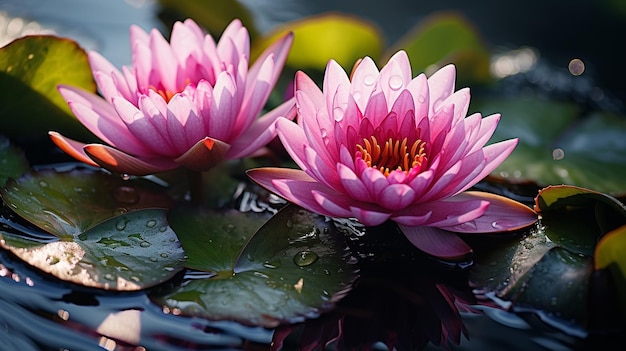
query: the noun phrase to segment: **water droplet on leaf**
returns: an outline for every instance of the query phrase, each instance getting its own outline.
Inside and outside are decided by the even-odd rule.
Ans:
[[[124,218],[122,218],[117,221],[115,226],[118,231],[121,231],[125,229],[127,224],[127,220]]]
[[[303,250],[305,251],[301,251],[294,256],[293,261],[297,266],[302,267],[308,266],[312,264],[317,261],[319,257],[315,252],[308,250]]]
[[[151,228],[155,227],[157,222],[156,220],[151,220],[153,219],[146,221],[146,227]]]

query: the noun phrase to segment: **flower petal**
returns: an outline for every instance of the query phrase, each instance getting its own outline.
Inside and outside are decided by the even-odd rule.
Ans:
[[[484,201],[488,201],[489,205],[484,214],[474,220],[456,225],[441,227],[450,231],[465,233],[486,233],[510,231],[517,230],[532,225],[538,221],[538,216],[536,212],[528,206],[508,198],[501,196],[489,193],[473,191],[467,191],[462,194],[464,198]]]
[[[383,223],[391,217],[391,213],[371,204],[360,204],[360,206],[350,206],[353,216],[359,220],[363,224],[367,226],[374,226],[379,225]]]
[[[412,244],[421,250],[433,256],[447,260],[460,260],[466,258],[472,253],[471,247],[455,234],[438,228],[419,226],[411,226],[399,225],[400,229]]]
[[[112,172],[124,174],[128,174],[140,176],[167,171],[177,168],[177,164],[169,160],[161,158],[157,159],[141,159],[130,155],[108,146],[97,144],[89,144],[84,147],[85,153],[95,161],[100,166]]]
[[[223,160],[230,146],[222,141],[210,138],[209,136],[199,141],[182,155],[173,161],[190,169],[198,171],[205,171],[212,168]]]
[[[54,143],[62,150],[69,155],[80,161],[96,167],[100,166],[85,154],[84,149],[85,144],[66,137],[57,132],[51,131],[48,134]]]
[[[233,142],[226,156],[227,159],[232,159],[245,157],[253,153],[263,146],[270,142],[277,134],[276,127],[276,121],[280,118],[284,118],[290,120],[294,118],[296,114],[295,99],[292,98],[267,113],[263,116],[255,120],[249,128]]]

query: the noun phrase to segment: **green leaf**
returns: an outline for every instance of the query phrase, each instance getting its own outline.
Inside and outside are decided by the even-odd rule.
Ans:
[[[0,135],[0,187],[3,187],[9,178],[16,178],[20,176],[29,169],[29,164],[22,150],[12,145],[8,139]]]
[[[519,143],[514,152],[491,174],[514,183],[533,182],[541,186],[553,184],[569,184],[584,187],[605,193],[616,194],[626,193],[626,179],[623,175],[626,162],[626,117],[603,112],[595,112],[578,121],[579,109],[576,105],[545,100],[537,98],[516,96],[515,98],[496,98],[480,101],[476,100],[472,102],[472,109],[484,114],[501,113],[502,117],[491,142],[514,138],[519,138]]]
[[[331,222],[293,205],[287,205],[264,224],[268,214],[249,212],[177,209],[170,214],[170,222],[177,233],[188,255],[187,265],[192,268],[207,272],[181,286],[153,297],[156,301],[173,309],[180,309],[183,314],[217,320],[235,320],[247,325],[274,327],[283,322],[295,322],[307,317],[313,317],[330,308],[347,290],[355,277],[355,267],[345,251],[344,239]]]
[[[604,235],[595,248],[595,269],[608,269],[612,276],[618,291],[617,295],[620,302],[622,316],[626,316],[626,225],[624,225]]]
[[[57,85],[64,84],[79,87],[92,92],[96,90],[86,53],[74,41],[51,36],[28,36],[16,40],[0,49],[0,112],[3,133],[10,137],[20,137],[38,135],[46,136],[49,130],[58,130],[69,136],[76,137],[89,134],[73,115],[65,101],[57,90]]]
[[[516,311],[532,311],[540,313],[553,324],[580,329],[593,327],[590,309],[594,307],[587,292],[594,290],[600,296],[595,297],[607,302],[617,293],[605,291],[591,284],[600,284],[593,278],[594,262],[597,270],[614,264],[624,265],[623,254],[626,246],[614,231],[626,226],[626,207],[614,197],[591,190],[578,187],[561,185],[542,189],[536,198],[535,208],[541,216],[541,222],[524,237],[500,243],[496,247],[472,245],[475,249],[476,261],[471,274],[472,285],[481,286],[484,294]],[[624,282],[623,273],[613,276]],[[610,234],[612,239],[606,239]]]
[[[490,80],[489,66],[490,62],[489,52],[479,36],[477,31],[464,17],[457,13],[451,12],[432,15],[421,21],[413,29],[408,32],[395,44],[387,52],[386,57],[390,57],[397,51],[401,49],[405,50],[410,58],[412,70],[415,74],[422,72],[432,72],[434,67],[439,68],[450,63],[455,63],[457,70],[457,74],[461,83],[474,82],[484,82]]]
[[[86,286],[110,290],[131,291],[145,288],[166,281],[182,269],[185,255],[175,234],[168,225],[166,219],[166,211],[161,209],[149,209],[124,214],[110,219],[80,234],[72,241],[57,241],[45,244],[38,243],[34,240],[26,247],[13,245],[11,240],[15,235],[0,229],[0,246],[10,251],[27,263],[62,280]],[[21,240],[28,240],[24,236]]]
[[[52,170],[45,170],[28,173],[15,180],[10,180],[0,192],[0,196],[9,207],[25,219],[64,240],[70,240],[103,221],[120,214],[143,208],[169,208],[173,202],[154,184],[138,179],[129,181],[98,171],[75,169],[67,172],[56,172]]]
[[[256,41],[251,56],[256,57],[270,44],[290,31],[294,33],[294,42],[287,60],[287,65],[299,69],[314,69],[322,72],[330,59],[334,59],[345,69],[349,71],[358,59],[369,56],[376,60],[380,57],[383,46],[383,40],[382,35],[377,27],[368,21],[352,16],[335,13],[316,15],[284,24],[273,31],[262,40]]]

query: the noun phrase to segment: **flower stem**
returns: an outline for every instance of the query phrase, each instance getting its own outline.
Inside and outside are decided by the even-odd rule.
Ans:
[[[191,170],[187,170],[187,174],[189,186],[189,190],[192,204],[199,205],[203,203],[204,197],[203,181],[202,172],[198,171]]]

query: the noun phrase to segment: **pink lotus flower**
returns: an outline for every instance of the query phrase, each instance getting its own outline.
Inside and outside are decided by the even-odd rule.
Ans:
[[[507,198],[483,192],[466,191],[496,168],[513,150],[517,143],[516,138],[485,146],[496,128],[500,116],[496,114],[483,118],[479,112],[466,117],[469,108],[470,94],[467,88],[455,91],[455,67],[451,65],[444,67],[427,79],[423,73],[413,79],[407,53],[400,51],[379,71],[372,60],[366,57],[359,63],[350,79],[342,68],[332,60],[327,65],[322,92],[306,74],[298,72],[295,80],[298,115],[297,124],[285,119],[277,120],[278,134],[284,146],[301,169],[265,168],[249,170],[248,175],[260,185],[304,208],[331,217],[354,217],[367,226],[376,226],[388,220],[396,221],[407,238],[417,247],[431,254],[444,258],[459,258],[472,251],[470,247],[452,232],[491,232],[517,229],[535,223],[538,216],[530,208]]]
[[[80,161],[115,172],[142,175],[160,172],[182,167],[200,171],[209,169],[222,160],[248,156],[267,144],[277,134],[274,125],[277,118],[283,116],[290,118],[295,116],[294,100],[287,101],[261,118],[257,118],[275,84],[284,64],[292,42],[292,34],[286,35],[268,48],[248,70],[250,46],[248,33],[239,20],[232,21],[216,44],[210,35],[206,35],[194,21],[188,19],[173,26],[170,43],[154,28],[149,34],[134,25],[129,31],[132,48],[132,67],[123,67],[121,72],[95,51],[88,54],[95,80],[103,97],[70,86],[60,86],[59,90],[79,120],[92,132],[109,145],[80,143],[53,132],[49,133],[52,139],[60,148]]]

